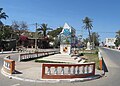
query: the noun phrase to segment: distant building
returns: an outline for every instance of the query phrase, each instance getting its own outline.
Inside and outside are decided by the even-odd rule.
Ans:
[[[38,48],[44,49],[49,48],[49,38],[36,38],[38,39],[34,38],[30,38],[29,36],[28,40],[28,44],[27,47],[30,48],[35,48],[35,40],[37,40],[37,44],[36,42],[37,45],[37,49]]]
[[[106,38],[105,41],[105,46],[108,47],[115,47],[115,44],[116,38]]]
[[[41,49],[49,48],[49,39],[50,38],[46,37],[45,38],[41,36],[40,36],[38,33],[36,38],[35,35],[37,33],[33,32],[29,32],[25,34],[24,33],[22,34],[21,35],[19,38],[17,45],[18,46],[22,46],[28,48],[43,48]]]

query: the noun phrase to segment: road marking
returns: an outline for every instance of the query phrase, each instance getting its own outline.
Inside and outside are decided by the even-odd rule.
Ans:
[[[13,86],[19,86],[21,84],[17,83],[19,84],[10,85]]]

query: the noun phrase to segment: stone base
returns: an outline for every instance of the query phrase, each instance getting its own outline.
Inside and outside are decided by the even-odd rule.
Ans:
[[[70,55],[71,53],[71,45],[65,44],[61,45],[60,46],[60,53],[66,55]]]

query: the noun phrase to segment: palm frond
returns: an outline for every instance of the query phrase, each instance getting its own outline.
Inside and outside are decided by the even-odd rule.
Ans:
[[[3,12],[1,13],[0,14],[0,19],[3,19],[1,18],[5,19],[9,16],[5,14],[7,13]]]
[[[3,8],[0,8],[0,14],[2,12]]]
[[[51,28],[47,28],[47,30],[54,30]]]
[[[44,29],[40,28],[35,29],[38,31],[42,31]]]

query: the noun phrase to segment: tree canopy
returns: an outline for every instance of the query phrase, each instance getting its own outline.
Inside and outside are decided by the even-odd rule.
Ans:
[[[100,37],[98,33],[94,32],[91,34],[92,42],[93,42],[95,46],[99,46],[99,37]]]
[[[48,35],[51,35],[53,37],[57,37],[57,35],[59,35],[63,28],[64,27],[59,27],[56,29],[48,32]]]
[[[48,28],[48,25],[44,23],[42,24],[41,24],[40,28],[37,28],[37,30],[40,34],[42,30],[43,35],[44,39],[47,35],[47,31],[50,30],[54,30],[52,28]]]
[[[116,38],[115,45],[118,47],[120,44],[120,30],[116,32]]]
[[[11,27],[12,27],[14,31],[20,35],[23,33],[29,32],[28,31],[28,24],[24,21],[13,21]]]

